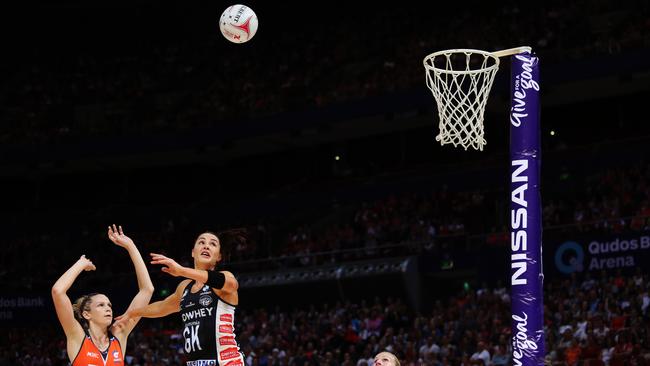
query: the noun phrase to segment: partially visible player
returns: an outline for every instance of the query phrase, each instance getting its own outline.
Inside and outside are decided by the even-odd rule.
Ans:
[[[399,361],[397,357],[393,354],[389,352],[384,351],[377,354],[374,359],[373,365],[376,366],[401,366]]]
[[[68,356],[72,366],[87,366],[91,365],[120,366],[125,365],[124,358],[128,336],[138,322],[139,318],[134,318],[130,323],[111,326],[113,319],[112,305],[107,296],[97,293],[93,293],[80,297],[73,306],[68,296],[67,292],[81,272],[96,270],[95,265],[82,254],[79,260],[66,271],[55,283],[52,288],[52,296],[55,308],[59,321],[63,328],[66,336]],[[108,236],[111,241],[127,250],[135,268],[139,291],[129,305],[129,309],[146,305],[151,298],[154,288],[149,276],[145,263],[133,241],[123,233],[122,226],[118,228],[114,225],[108,228]]]
[[[183,323],[184,350],[187,358],[187,366],[203,365],[234,366],[244,366],[244,357],[239,348],[234,331],[234,315],[238,302],[238,283],[232,272],[216,270],[217,265],[224,260],[236,241],[245,239],[242,231],[229,231],[217,234],[205,231],[196,238],[191,254],[194,260],[194,268],[183,267],[172,259],[160,254],[151,254],[152,259],[151,263],[163,265],[162,271],[173,275],[187,278],[178,285],[176,291],[165,299],[140,308],[131,308],[124,314],[116,318],[119,324],[129,322],[140,317],[154,318],[180,312]]]

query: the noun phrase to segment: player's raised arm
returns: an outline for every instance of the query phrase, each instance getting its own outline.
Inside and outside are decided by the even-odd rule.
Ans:
[[[133,240],[124,234],[121,226],[117,227],[115,225],[108,227],[108,237],[113,243],[126,249],[134,266],[138,283],[139,290],[128,307],[127,312],[131,309],[144,307],[148,304],[154,291],[154,287],[150,278],[146,265]],[[122,327],[114,330],[127,337],[139,320],[139,316],[132,319]]]
[[[236,292],[238,289],[238,283],[234,275],[228,271],[218,271],[190,268],[182,266],[172,259],[161,254],[151,253],[152,260],[151,263],[154,264],[164,265],[161,270],[176,277],[183,277],[194,280],[198,282],[203,283],[213,288],[229,293]]]
[[[84,336],[84,331],[82,327],[75,317],[72,303],[67,294],[67,292],[81,272],[86,271],[91,271],[96,269],[95,265],[83,255],[54,283],[51,292],[55,309],[60,323],[63,328],[68,340],[78,340],[80,343]]]
[[[159,301],[140,307],[131,307],[122,315],[115,318],[117,326],[122,326],[127,323],[135,321],[134,319],[140,319],[141,317],[150,318],[156,318],[163,317],[176,312],[180,312],[180,302],[183,290],[191,280],[183,280],[178,286],[175,292],[163,300]]]

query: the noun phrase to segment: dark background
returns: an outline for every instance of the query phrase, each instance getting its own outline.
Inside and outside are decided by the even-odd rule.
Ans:
[[[242,308],[251,310],[278,305],[283,309],[340,301],[358,302],[380,296],[400,298],[414,311],[428,313],[435,302],[465,289],[507,280],[509,65],[504,58],[488,102],[485,119],[487,147],[481,152],[441,147],[435,141],[438,119],[434,101],[425,84],[422,58],[435,51],[450,48],[496,50],[529,44],[541,59],[542,193],[545,232],[555,245],[576,237],[642,235],[648,231],[648,146],[650,129],[645,108],[650,96],[650,24],[647,1],[554,1],[533,4],[471,1],[424,4],[369,4],[334,2],[247,2],[259,18],[259,31],[249,43],[235,45],[222,38],[216,20],[229,3],[206,1],[181,2],[72,0],[52,2],[29,1],[5,6],[0,13],[0,229],[0,286],[3,298],[41,297],[45,304],[34,311],[18,309],[2,325],[13,327],[55,317],[48,298],[51,285],[82,253],[93,260],[98,270],[81,275],[70,296],[93,291],[107,292],[120,312],[135,291],[132,267],[121,250],[106,240],[105,227],[121,223],[143,253],[164,252],[188,266],[193,240],[201,231],[243,227],[249,230],[249,246],[234,250],[227,267],[240,277]],[[256,282],[255,277],[360,264],[374,267],[368,275],[338,279],[311,277],[269,285]],[[178,283],[150,266],[158,300]],[[419,265],[404,272],[382,273],[376,265],[408,258]],[[546,263],[552,281],[566,279]],[[649,268],[643,264],[623,269],[628,274]],[[434,236],[421,234],[430,225],[436,229]],[[369,228],[380,228],[377,236],[368,233]],[[373,219],[362,221],[364,211]]]

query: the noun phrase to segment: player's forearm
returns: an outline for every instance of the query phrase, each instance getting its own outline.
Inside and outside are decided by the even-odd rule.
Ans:
[[[163,301],[154,302],[146,306],[134,309],[130,311],[132,317],[137,317],[154,318],[163,317],[173,313],[178,312],[179,308],[174,306],[167,301],[163,300]]]
[[[190,279],[194,280],[201,283],[206,283],[208,279],[208,276],[207,271],[194,269],[195,268],[182,267],[180,276]]]
[[[238,290],[238,283],[234,276],[230,272],[224,271],[218,271],[212,273],[223,275],[223,279],[216,282],[219,284],[215,284],[213,280],[211,282],[210,276],[208,271],[204,270],[199,270],[191,268],[184,267],[181,271],[181,276],[191,279],[201,283],[204,283],[211,287],[228,292],[233,292]]]
[[[67,270],[55,283],[52,288],[52,294],[65,294],[72,285],[78,276],[83,270],[83,266],[77,262]]]

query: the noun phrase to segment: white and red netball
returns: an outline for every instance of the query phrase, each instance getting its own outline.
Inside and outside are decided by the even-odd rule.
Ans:
[[[258,26],[258,20],[254,11],[250,8],[244,5],[239,4],[228,7],[221,16],[219,24],[223,36],[230,41],[236,43],[243,43],[249,41],[256,33]]]

